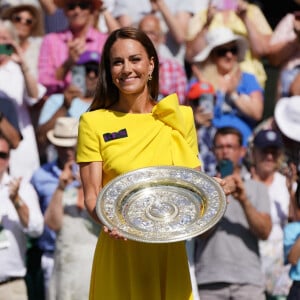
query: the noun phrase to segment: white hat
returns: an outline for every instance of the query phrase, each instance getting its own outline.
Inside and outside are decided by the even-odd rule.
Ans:
[[[47,137],[52,144],[56,146],[63,147],[73,147],[77,144],[78,128],[78,120],[77,118],[69,117],[59,117],[58,119],[57,117],[54,127],[54,129],[49,130],[47,133]]]
[[[300,143],[300,96],[293,96],[291,97],[282,98],[275,104],[275,120],[280,130],[284,135],[293,140]]]
[[[248,45],[246,40],[242,36],[236,35],[233,33],[231,29],[224,27],[220,27],[209,31],[206,35],[206,47],[193,58],[193,62],[202,62],[206,60],[210,54],[213,49],[217,47],[231,42],[236,41],[238,46],[238,61],[242,61],[244,59],[246,50],[247,50]]]

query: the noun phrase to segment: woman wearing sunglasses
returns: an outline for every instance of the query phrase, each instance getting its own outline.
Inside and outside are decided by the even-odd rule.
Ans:
[[[3,11],[2,19],[10,20],[13,24],[17,32],[18,37],[20,46],[23,51],[25,59],[30,70],[33,75],[37,78],[38,72],[38,62],[39,52],[44,32],[43,27],[43,23],[41,18],[42,14],[38,7],[32,4],[21,4],[12,6]]]
[[[212,84],[216,93],[212,123],[214,127],[232,126],[237,127],[243,134],[244,143],[245,145],[253,129],[262,117],[264,105],[263,100],[263,91],[254,75],[241,71],[240,64],[244,59],[245,53],[247,49],[247,43],[245,39],[234,34],[229,28],[221,27],[209,32],[206,37],[207,46],[199,53],[194,57],[192,69],[196,79],[193,80],[191,86],[197,81],[204,81]]]

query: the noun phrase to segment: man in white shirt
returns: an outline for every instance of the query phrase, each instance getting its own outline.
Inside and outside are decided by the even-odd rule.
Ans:
[[[40,208],[37,195],[34,189],[30,183],[25,181],[20,178],[12,178],[8,173],[10,150],[10,146],[4,137],[0,134],[0,227],[0,300],[14,299],[15,300],[28,300],[27,291],[24,279],[26,268],[25,259],[27,243],[27,236],[34,237],[38,237],[43,231],[43,226],[44,220]]]

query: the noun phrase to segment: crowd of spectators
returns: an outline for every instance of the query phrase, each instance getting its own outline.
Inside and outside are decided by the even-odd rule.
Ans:
[[[0,281],[0,299],[61,299],[87,299],[92,255],[100,228],[88,217],[83,204],[81,183],[75,159],[78,120],[83,112],[87,111],[94,95],[103,45],[111,32],[123,26],[134,26],[145,32],[154,44],[159,58],[159,98],[176,93],[180,104],[192,106],[198,137],[199,157],[203,164],[203,170],[211,176],[227,176],[221,172],[221,163],[229,160],[232,165],[231,172],[240,179],[239,190],[231,196],[226,214],[214,231],[194,239],[190,267],[195,300],[199,297],[203,300],[221,294],[229,300],[234,286],[237,299],[266,299],[270,300],[299,299],[300,279],[299,267],[300,215],[300,193],[298,187],[300,164],[300,1],[295,0],[294,5],[299,11],[289,11],[275,24],[271,24],[262,9],[264,2],[256,3],[244,0],[140,0],[137,5],[135,0],[2,0],[0,4],[0,252],[1,260]],[[270,99],[266,93],[269,83],[266,65],[277,69],[274,98]],[[272,111],[266,117],[266,106]]]

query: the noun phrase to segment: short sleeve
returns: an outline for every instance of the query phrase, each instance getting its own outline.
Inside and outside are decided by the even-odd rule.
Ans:
[[[284,228],[284,257],[285,263],[288,263],[288,259],[287,258],[292,247],[299,236],[300,228],[300,226],[296,223],[298,222],[294,222],[287,224]]]
[[[78,139],[76,159],[78,163],[97,161],[102,161],[102,157],[100,151],[100,140],[97,134],[96,129],[97,128],[94,121],[95,115],[94,117],[94,112],[88,112],[83,114],[80,118],[78,133]]]

